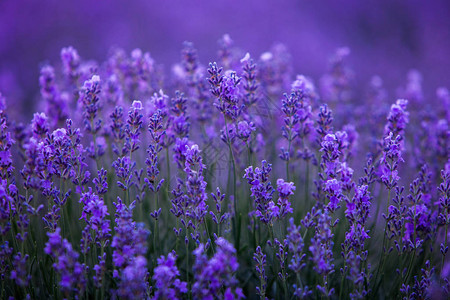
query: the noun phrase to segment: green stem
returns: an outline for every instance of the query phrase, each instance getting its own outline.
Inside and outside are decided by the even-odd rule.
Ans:
[[[235,247],[237,252],[239,252],[239,240],[237,232],[241,228],[237,228],[236,223],[236,217],[238,214],[237,208],[236,189],[236,168],[234,156],[233,154],[231,141],[229,137],[228,128],[228,124],[225,114],[224,116],[226,133],[228,148],[229,146],[229,151],[232,162],[233,170],[233,203],[234,215],[232,219],[233,232],[235,240]]]
[[[377,284],[378,278],[380,271],[380,269],[384,268],[385,258],[386,239],[387,227],[387,219],[386,221],[383,235],[382,250],[380,258],[380,264],[377,270],[374,282],[376,289],[374,287],[374,293],[377,292],[379,285]],[[387,203],[386,216],[388,213],[390,198],[391,189],[389,189],[388,192],[388,199]],[[377,215],[376,218],[378,217]]]
[[[188,299],[190,299],[191,294],[191,285],[189,279],[189,249],[188,242],[185,242],[186,256],[186,281],[188,285]],[[186,238],[188,239],[189,230],[186,227]]]
[[[292,141],[291,134],[291,129],[289,130],[288,145],[288,155],[286,163],[286,181],[290,182],[289,181],[289,166],[291,150],[291,139]]]
[[[94,147],[94,156],[96,164],[97,169],[99,169],[99,163],[97,155],[97,150],[96,133],[93,131],[92,131]],[[92,117],[91,122],[91,130],[93,130],[94,126],[94,120]]]
[[[106,284],[105,279],[104,272],[102,272],[102,278],[101,285],[102,283],[101,290],[101,299],[104,299],[105,287],[105,282]],[[101,247],[101,259],[103,259],[104,251],[104,246],[102,242]]]
[[[167,177],[167,181],[166,186],[167,190],[167,199],[170,199],[170,195],[171,179],[170,161],[169,160],[169,149],[167,146],[166,151],[166,159]]]
[[[339,299],[342,299],[344,286],[345,278],[346,272],[347,274],[346,267],[346,260],[344,263],[344,269],[343,267],[344,272],[342,276],[341,282],[340,286]]]
[[[448,231],[448,223],[445,229],[445,234],[444,245],[444,249],[447,245]],[[440,274],[441,276],[442,272],[444,264],[445,258],[445,254],[442,255],[441,268]]]

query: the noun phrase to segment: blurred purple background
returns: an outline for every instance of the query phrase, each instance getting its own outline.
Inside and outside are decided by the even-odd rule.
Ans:
[[[450,0],[421,1],[417,0],[357,0],[339,1],[273,0],[155,1],[145,0],[123,1],[116,0],[104,1],[47,1],[25,0],[21,1],[3,0],[0,4],[0,89],[9,99],[9,103],[28,103],[36,97],[39,87],[38,80],[40,67],[45,61],[58,65],[60,48],[70,45],[74,46],[83,58],[104,61],[111,46],[119,46],[128,51],[138,47],[151,53],[154,59],[169,69],[172,64],[179,61],[182,42],[186,40],[194,42],[203,64],[216,59],[217,41],[224,33],[229,33],[236,45],[249,52],[254,56],[258,56],[276,42],[284,43],[292,55],[295,72],[311,76],[316,82],[327,69],[328,60],[337,47],[348,46],[352,50],[349,63],[355,72],[358,84],[365,87],[373,74],[379,74],[394,98],[394,88],[404,84],[408,70],[415,68],[421,71],[424,77],[425,95],[432,96],[438,86],[450,86]]]

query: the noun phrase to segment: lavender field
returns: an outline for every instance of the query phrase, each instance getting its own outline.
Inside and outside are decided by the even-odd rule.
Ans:
[[[328,8],[300,1],[260,1],[217,3],[194,1],[195,5],[137,1],[126,6],[119,1],[91,3],[83,0],[76,3],[37,4],[32,1],[0,3],[0,209],[0,299],[450,299],[450,89],[450,18],[450,6],[444,1],[434,1],[425,9],[412,0],[408,7],[401,1],[349,1],[346,6],[325,0]],[[193,17],[187,21],[179,17],[185,14]],[[341,18],[331,16],[340,11]]]

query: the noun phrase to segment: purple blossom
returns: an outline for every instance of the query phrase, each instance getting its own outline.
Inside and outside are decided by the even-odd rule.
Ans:
[[[247,108],[258,102],[260,97],[259,92],[260,84],[257,79],[258,75],[257,66],[254,62],[249,53],[246,54],[240,61],[242,65],[243,75],[242,74],[243,82],[243,88],[245,92],[243,100],[246,107]]]
[[[117,295],[122,299],[143,299],[148,298],[148,292],[149,287],[148,282],[147,259],[143,256],[139,255],[132,260],[123,270],[120,278],[120,282],[117,289]]]
[[[119,106],[116,106],[114,110],[111,114],[110,116],[111,122],[110,129],[114,142],[112,146],[113,151],[116,155],[120,156],[125,154],[126,148],[120,148],[120,149],[117,147],[122,147],[123,141],[125,137],[125,131],[123,117],[123,108]]]
[[[176,261],[177,257],[175,252],[170,252],[167,256],[167,258],[163,256],[157,259],[158,266],[154,270],[153,280],[155,281],[156,292],[154,297],[157,299],[180,299],[182,294],[187,293],[187,283],[182,281],[178,278],[180,273],[176,265]]]
[[[178,168],[180,169],[184,169],[184,167],[186,160],[186,149],[190,148],[193,144],[194,143],[187,138],[183,138],[181,139],[177,138],[172,149],[174,153],[173,158],[176,163]]]
[[[47,234],[49,238],[44,249],[45,253],[51,256],[55,261],[53,266],[60,276],[60,280],[59,284],[63,293],[67,296],[71,295],[73,293],[76,295],[80,295],[84,288],[85,284],[85,267],[78,262],[79,254],[73,250],[71,245],[67,240],[62,238],[60,234],[61,230],[58,226],[54,232],[48,232]]]
[[[205,166],[199,150],[198,145],[194,145],[186,148],[186,156],[185,169],[186,179],[185,184],[187,205],[186,216],[187,216],[196,223],[202,223],[207,212],[208,207],[206,203],[207,198],[206,189],[206,181],[204,180],[203,173]]]
[[[61,59],[63,66],[63,70],[66,75],[69,79],[71,81],[75,84],[79,76],[79,71],[78,71],[81,61],[80,57],[78,54],[77,50],[72,47],[66,47],[68,48],[63,48],[61,51]]]
[[[15,282],[18,286],[25,287],[28,285],[31,279],[31,275],[28,274],[27,267],[27,261],[29,257],[29,255],[23,255],[19,252],[18,254],[14,256],[13,267],[14,267],[12,271],[11,272],[10,278],[15,281]]]
[[[184,94],[176,90],[175,96],[172,100],[171,107],[171,112],[173,112],[173,116],[171,113],[169,123],[171,124],[170,129],[175,133],[173,134],[179,138],[187,137],[189,134],[190,125],[189,118],[187,115],[187,98],[185,98]]]
[[[129,156],[118,157],[113,163],[112,166],[114,167],[116,175],[118,178],[117,184],[121,189],[125,191],[129,189],[133,184],[133,175],[132,171],[134,168],[136,163],[131,161]]]
[[[284,94],[282,102],[282,111],[284,115],[283,121],[282,132],[282,136],[287,140],[289,144],[289,148],[286,150],[282,147],[280,157],[282,160],[289,161],[291,156],[290,150],[291,152],[290,146],[293,140],[297,137],[297,133],[294,128],[298,126],[297,125],[299,120],[297,112],[298,110],[300,100],[303,96],[303,90],[298,90],[289,94]]]
[[[55,78],[54,69],[49,64],[41,68],[41,73],[39,79],[41,90],[41,95],[44,100],[46,104],[46,114],[52,118],[51,122],[53,126],[58,124],[64,122],[68,116],[68,110],[66,101],[65,103],[65,98],[61,95],[55,82]]]
[[[210,67],[208,70],[210,77],[208,80],[211,86],[211,91],[212,95],[216,97],[217,100],[214,104],[219,111],[227,118],[231,120],[235,120],[239,115],[241,111],[241,107],[239,105],[240,96],[238,84],[239,85],[241,78],[237,76],[236,72],[231,71],[227,71],[223,76],[222,73],[223,69],[218,67],[216,63],[210,63]]]
[[[277,190],[279,194],[278,205],[280,208],[279,217],[280,219],[287,215],[289,213],[293,213],[293,207],[292,209],[291,204],[289,201],[289,197],[294,194],[296,187],[295,187],[293,182],[285,182],[284,179],[278,179],[277,182]]]
[[[395,104],[392,104],[390,111],[387,117],[388,123],[385,125],[384,134],[388,136],[391,131],[394,136],[400,135],[403,136],[405,128],[409,121],[409,112],[405,110],[407,109],[408,101],[404,99],[398,99]]]
[[[323,190],[326,194],[328,202],[326,206],[326,209],[332,213],[333,213],[338,209],[340,208],[340,203],[344,197],[342,193],[342,191],[341,182],[336,179],[328,179],[324,184]]]
[[[441,171],[442,183],[440,184],[438,189],[440,194],[439,201],[439,214],[438,218],[439,224],[443,225],[446,229],[446,234],[448,228],[450,224],[450,170],[447,168]],[[447,242],[449,237],[445,236],[445,242],[440,244],[440,250],[444,260],[445,257],[449,249]]]
[[[101,195],[107,193],[108,189],[107,176],[107,172],[106,170],[102,168],[102,169],[97,171],[98,176],[92,180],[95,185],[95,188],[98,195]]]
[[[313,238],[311,238],[311,246],[308,248],[312,255],[311,259],[314,264],[314,269],[323,279],[322,285],[318,285],[317,287],[321,292],[327,296],[331,296],[334,292],[334,288],[328,289],[328,276],[334,272],[333,255],[332,249],[334,244],[332,239],[334,235],[331,230],[331,218],[326,211],[322,213],[319,213],[317,221],[317,226],[315,230],[315,234]]]
[[[239,121],[237,125],[237,137],[243,141],[245,144],[251,136],[252,132],[253,132],[256,130],[255,126],[252,122],[248,123],[247,121]]]
[[[83,108],[83,119],[85,127],[88,133],[96,134],[100,130],[101,126],[101,119],[96,120],[97,115],[100,108],[99,105],[99,95],[101,91],[101,86],[100,77],[97,75],[93,75],[91,79],[85,81],[82,89],[80,93],[80,97]]]
[[[234,275],[239,266],[236,256],[236,251],[232,245],[222,237],[219,237],[216,241],[216,252],[213,257],[209,261],[204,251],[204,245],[200,244],[198,248],[193,252],[196,258],[194,266],[194,276],[195,282],[192,287],[192,291],[194,298],[203,299],[214,299],[214,297],[223,294],[225,299],[240,299],[244,298],[241,288],[237,287],[237,281]]]
[[[268,224],[272,224],[273,220],[277,218],[278,214],[277,207],[272,201],[272,197],[274,190],[270,182],[268,177],[272,169],[272,165],[263,160],[260,167],[256,167],[255,169],[251,166],[245,169],[245,173],[244,178],[247,179],[248,184],[250,185],[251,195],[254,201],[256,211],[256,216],[258,216],[263,223]]]
[[[128,113],[128,117],[126,122],[125,131],[127,139],[126,139],[124,148],[127,149],[126,153],[132,153],[139,149],[140,139],[139,141],[140,131],[142,127],[143,121],[142,122],[143,116],[140,110],[144,110],[141,102],[137,100],[134,100]]]
[[[267,281],[267,277],[265,273],[266,261],[266,256],[262,251],[261,247],[259,245],[256,249],[256,251],[253,256],[253,259],[256,263],[256,271],[260,280],[260,286],[255,288],[257,289],[256,290],[261,299],[266,299],[265,292],[266,294]]]
[[[33,134],[36,138],[43,138],[48,133],[49,129],[48,119],[45,113],[35,113],[32,120],[31,125],[32,130]]]
[[[307,254],[303,254],[303,250],[304,244],[303,238],[300,232],[301,226],[296,226],[294,223],[294,219],[290,218],[289,222],[290,224],[287,230],[288,233],[286,237],[287,239],[287,244],[289,248],[289,251],[292,255],[292,259],[291,259],[288,267],[293,271],[298,274],[306,265],[303,261],[306,255]]]
[[[144,256],[146,253],[146,239],[149,233],[141,224],[138,227],[132,219],[132,212],[134,208],[134,201],[128,207],[123,203],[119,196],[114,204],[116,208],[115,219],[116,226],[114,227],[115,233],[111,245],[114,249],[112,257],[114,266],[120,270],[124,270],[126,266],[130,265],[136,256]],[[113,275],[118,277],[118,272]]]
[[[318,127],[316,129],[317,133],[319,134],[320,138],[319,142],[329,133],[331,132],[333,128],[331,125],[333,121],[332,111],[330,110],[326,104],[320,106],[319,111],[317,122]]]
[[[398,175],[398,166],[399,162],[403,162],[403,159],[401,155],[402,150],[401,145],[401,141],[402,139],[400,135],[394,136],[391,131],[385,138],[385,146],[380,163],[381,173],[380,178],[383,184],[390,190],[396,186],[400,178]]]
[[[10,267],[10,262],[11,256],[13,252],[13,248],[9,247],[9,243],[8,241],[4,241],[0,246],[0,269],[1,273],[0,274],[0,278],[5,281],[7,272]],[[3,231],[1,235],[4,235]]]
[[[106,218],[109,214],[106,206],[102,198],[97,195],[93,193],[91,187],[88,192],[81,195],[80,202],[84,203],[84,206],[81,218],[85,220],[90,229],[92,229],[95,233],[97,243],[103,247],[107,246],[109,242],[110,234],[110,221]]]

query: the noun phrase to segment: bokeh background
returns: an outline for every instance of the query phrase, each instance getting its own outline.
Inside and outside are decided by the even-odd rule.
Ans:
[[[382,77],[391,97],[395,97],[396,87],[404,84],[407,72],[413,68],[422,71],[425,95],[433,98],[437,87],[450,85],[450,1],[446,0],[349,0],[345,1],[325,0],[217,0],[211,1],[189,0],[170,0],[96,1],[82,0],[72,1],[0,0],[0,89],[14,108],[24,114],[31,113],[39,90],[38,80],[40,67],[44,63],[58,64],[60,48],[73,45],[84,59],[104,60],[112,46],[123,47],[127,52],[137,47],[150,52],[155,60],[169,70],[172,64],[179,61],[182,44],[185,40],[194,42],[203,64],[216,59],[217,41],[224,33],[229,33],[236,45],[257,57],[277,41],[286,45],[291,54],[295,72],[308,75],[317,80],[326,72],[329,58],[338,47],[347,46],[352,50],[347,64],[355,71],[357,84],[364,88],[375,73]]]

